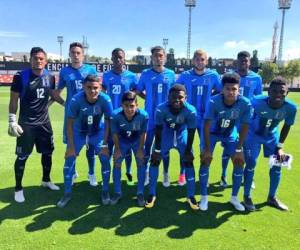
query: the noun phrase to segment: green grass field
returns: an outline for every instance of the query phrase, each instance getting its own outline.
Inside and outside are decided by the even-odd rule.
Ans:
[[[40,187],[41,172],[40,156],[34,152],[27,162],[23,183],[26,203],[17,205],[13,198],[14,192],[14,175],[13,166],[15,159],[15,139],[7,135],[7,115],[9,96],[9,88],[1,87],[0,92],[0,209],[0,249],[160,249],[299,249],[300,243],[300,161],[299,157],[300,125],[300,118],[299,113],[285,146],[286,151],[294,156],[293,168],[290,172],[284,168],[278,195],[291,209],[287,212],[282,212],[267,206],[265,202],[268,190],[269,182],[267,159],[260,157],[255,178],[256,188],[253,194],[253,199],[259,211],[251,213],[244,213],[236,212],[228,202],[231,191],[230,187],[224,190],[219,188],[218,183],[221,170],[220,158],[221,154],[220,146],[216,149],[210,177],[209,211],[205,212],[190,210],[185,201],[185,187],[180,187],[176,185],[179,169],[177,152],[171,152],[171,160],[170,169],[172,184],[170,188],[164,188],[159,182],[158,187],[158,197],[155,207],[149,210],[137,207],[134,199],[136,187],[129,187],[123,182],[123,189],[124,197],[121,203],[115,206],[101,206],[100,201],[100,189],[89,186],[87,180],[87,163],[84,150],[77,163],[77,170],[80,175],[74,187],[74,197],[68,206],[62,210],[54,206],[62,195],[63,191],[50,191]],[[55,103],[50,110],[55,139],[55,150],[53,156],[52,180],[63,188],[63,175],[64,151],[65,147],[62,142],[63,108]],[[199,157],[198,140],[193,144],[197,157],[195,163],[198,181]],[[300,105],[300,93],[290,93],[289,97]],[[100,165],[97,161],[97,177],[100,181]],[[240,199],[244,190],[241,187]],[[232,175],[230,166],[228,176]],[[197,182],[197,194],[199,194],[199,187]]]

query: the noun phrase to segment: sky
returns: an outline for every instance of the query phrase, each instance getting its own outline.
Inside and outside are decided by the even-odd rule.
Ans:
[[[59,55],[60,51],[57,36],[61,35],[65,38],[62,46],[64,59],[68,56],[68,46],[71,42],[80,41],[86,36],[89,46],[88,54],[105,57],[109,57],[112,50],[117,47],[123,48],[126,53],[126,58],[130,58],[137,54],[136,48],[141,45],[143,54],[149,54],[150,48],[156,45],[162,45],[163,37],[168,39],[167,49],[174,48],[176,57],[186,57],[187,39],[188,11],[184,6],[184,0],[56,0],[39,1],[35,0],[0,0],[0,51],[5,53],[29,51],[32,46],[41,46],[51,55]],[[270,57],[272,45],[273,27],[276,20],[281,27],[281,12],[278,8],[278,0],[197,0],[196,6],[192,11],[192,29],[191,52],[199,48],[203,49],[214,58],[235,58],[237,53],[241,50],[247,50],[252,53],[254,49],[258,50],[258,56],[261,61]],[[300,0],[293,0],[291,9],[286,12],[283,53],[283,59],[289,59],[300,58]],[[278,29],[278,40],[279,42],[280,29]]]

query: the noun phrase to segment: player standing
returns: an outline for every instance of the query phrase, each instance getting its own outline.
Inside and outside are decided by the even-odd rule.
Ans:
[[[54,149],[53,138],[53,134],[48,111],[48,102],[55,86],[55,79],[45,68],[47,61],[47,56],[45,51],[39,47],[32,47],[30,54],[30,60],[31,68],[20,72],[15,75],[13,81],[11,88],[9,108],[9,127],[8,131],[9,135],[17,137],[16,152],[17,157],[14,166],[16,184],[14,197],[16,202],[25,202],[22,184],[23,175],[26,161],[31,153],[35,144],[37,152],[42,154],[41,161],[43,169],[42,186],[47,187],[52,190],[59,190],[59,187],[53,184],[50,179],[50,175],[52,163],[52,153]],[[16,115],[19,101],[20,109],[18,122]]]
[[[288,93],[287,80],[281,77],[277,77],[271,81],[268,92],[268,96],[258,96],[252,99],[252,104],[254,111],[254,113],[249,132],[244,148],[245,152],[246,165],[244,173],[244,205],[248,211],[253,211],[256,209],[252,201],[250,191],[258,156],[262,145],[264,149],[264,156],[268,157],[275,154],[281,163],[287,158],[283,149],[283,145],[290,131],[290,127],[294,124],[297,108],[295,104],[289,100],[285,99]],[[269,174],[270,178],[270,184],[267,202],[270,205],[278,209],[284,210],[288,210],[288,207],[275,197],[279,185],[281,173],[281,166],[275,166],[275,165],[270,168]],[[278,131],[279,123],[284,120],[284,124],[279,135]]]
[[[113,69],[103,74],[103,78],[102,87],[110,97],[112,101],[113,110],[114,109],[120,108],[122,104],[121,100],[124,93],[130,90],[136,90],[137,84],[137,79],[136,75],[132,72],[124,68],[125,64],[125,53],[123,49],[119,48],[115,48],[112,52]],[[126,174],[128,181],[126,182],[130,185],[134,184],[133,183],[131,171],[132,155],[131,150],[129,150],[126,155],[125,159],[126,167]],[[111,153],[112,151],[113,143],[111,139],[109,141],[109,149]]]
[[[59,77],[58,89],[55,91],[56,97],[61,99],[60,94],[62,90],[66,87],[67,91],[67,95],[65,103],[64,128],[63,126],[63,141],[66,145],[67,141],[67,114],[70,104],[72,97],[76,94],[82,91],[82,87],[83,81],[87,75],[91,74],[94,75],[98,75],[94,67],[90,65],[83,63],[84,57],[84,49],[82,44],[78,42],[72,42],[69,47],[69,55],[71,59],[71,65],[63,68],[60,72]],[[88,178],[91,186],[97,186],[97,182],[96,177],[94,173],[95,163],[95,150],[92,145],[87,144],[86,156],[88,161],[89,169],[88,174]],[[75,172],[73,179],[77,178],[77,173]]]
[[[151,54],[152,68],[147,69],[143,71],[139,80],[137,88],[137,93],[145,99],[145,109],[149,116],[149,120],[146,140],[145,147],[145,162],[147,167],[149,159],[153,142],[154,136],[155,125],[154,121],[155,111],[156,107],[167,100],[168,91],[175,81],[175,73],[171,70],[164,67],[166,60],[166,53],[164,49],[160,46],[156,46],[151,49]],[[169,154],[165,154],[163,160],[164,170],[164,180],[163,182],[165,186],[170,186],[169,176],[167,171],[169,164]],[[146,172],[146,179],[145,184],[148,184],[149,180],[148,175],[150,173]]]

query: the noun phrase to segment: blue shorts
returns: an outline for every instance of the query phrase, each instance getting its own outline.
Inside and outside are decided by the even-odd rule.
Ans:
[[[275,135],[272,135],[268,137],[263,137],[253,133],[249,133],[246,139],[244,146],[244,151],[246,156],[251,158],[253,159],[257,159],[259,155],[261,149],[261,145],[263,145],[264,155],[264,157],[268,157],[276,152],[276,147],[278,143],[279,139],[279,137]]]
[[[174,136],[174,134],[165,134],[163,131],[162,135],[161,148],[161,153],[162,157],[164,157],[168,156],[170,149],[172,149],[173,148],[178,150],[180,155],[180,156],[184,155],[185,149],[187,145],[187,134],[188,136],[187,130],[185,130],[178,135]]]
[[[73,134],[74,140],[74,144],[76,156],[77,154],[78,156],[81,150],[84,145],[89,146],[93,146],[95,150],[95,154],[97,154],[100,152],[101,146],[103,139],[104,135],[104,131],[102,130],[99,131],[99,132],[93,135],[85,135],[81,133],[74,131],[74,136]]]
[[[210,151],[213,152],[217,142],[221,142],[221,144],[224,149],[224,151],[227,155],[232,156],[235,154],[236,147],[238,140],[239,139],[235,136],[223,137],[213,134],[210,134],[210,143],[211,143],[210,147]],[[203,146],[201,142],[201,151],[205,150],[204,149],[204,143],[203,141]]]
[[[131,142],[127,141],[119,140],[119,144],[121,153],[121,157],[116,162],[121,164],[122,162],[128,154],[128,152],[132,152],[130,151],[132,150],[135,156],[136,160],[138,166],[144,163],[142,162],[140,162],[139,159],[136,158],[136,154],[138,150],[140,141],[139,139]],[[145,150],[143,150],[144,152],[145,155]]]

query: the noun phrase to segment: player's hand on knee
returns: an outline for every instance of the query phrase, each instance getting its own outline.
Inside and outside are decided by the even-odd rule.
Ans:
[[[205,150],[200,154],[200,158],[201,164],[203,164],[207,166],[209,166],[213,158],[212,159],[212,155],[210,151],[209,150]]]
[[[243,152],[236,152],[232,159],[234,167],[235,166],[244,166],[245,162],[244,156]]]
[[[159,166],[161,159],[162,158],[161,153],[156,152],[154,151],[151,155],[151,165],[158,166]]]
[[[120,150],[116,149],[114,150],[113,159],[116,164],[120,158],[121,158],[122,154]]]
[[[136,154],[137,159],[142,163],[144,162],[144,154],[143,150],[141,150],[139,149]]]
[[[22,127],[17,123],[16,118],[16,114],[14,114],[10,113],[9,116],[9,121],[8,134],[11,136],[16,137],[20,137],[22,135],[23,131]]]
[[[74,147],[68,147],[65,154],[65,159],[66,159],[73,156],[76,157],[76,155]]]
[[[192,152],[185,152],[183,158],[183,162],[189,165],[192,165],[193,163],[194,157]]]
[[[102,147],[100,151],[99,155],[103,155],[107,157],[110,157],[109,153],[109,149],[106,147]]]

